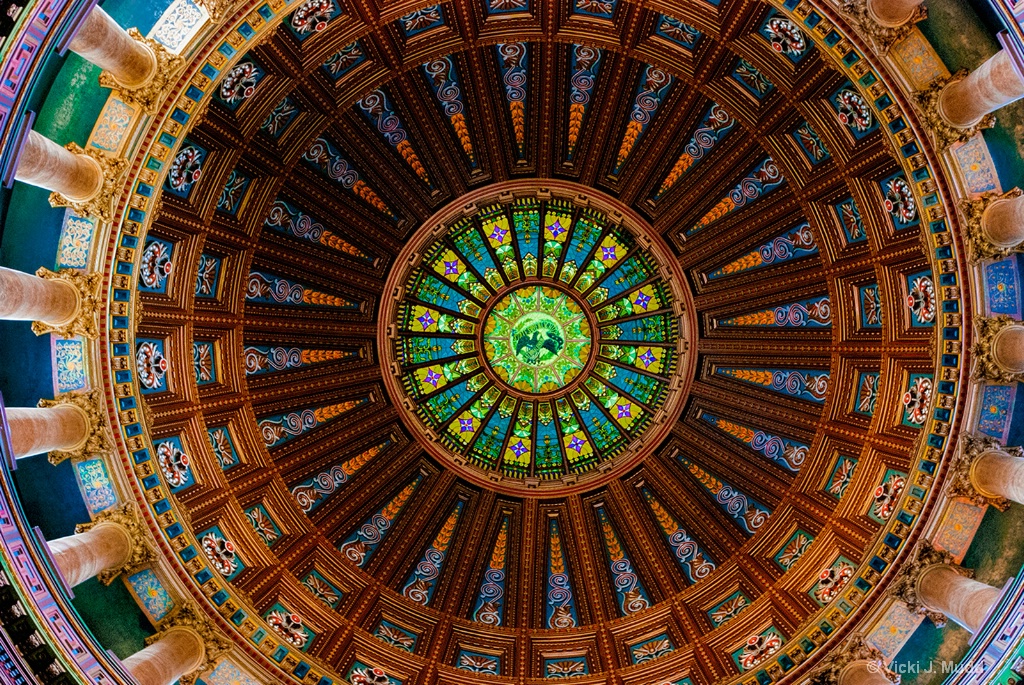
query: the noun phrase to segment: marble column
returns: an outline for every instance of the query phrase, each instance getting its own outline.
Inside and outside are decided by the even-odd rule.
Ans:
[[[938,114],[950,125],[957,128],[967,128],[980,122],[983,117],[1024,96],[1024,78],[1018,71],[1009,52],[1003,49],[961,80],[952,82],[944,87],[938,98]]]
[[[1001,594],[1001,590],[959,574],[955,569],[942,562],[925,567],[917,578],[916,587],[917,596],[925,608],[944,614],[973,634],[978,631],[986,615]]]
[[[134,39],[101,8],[101,7],[95,6],[70,44],[70,49],[92,63],[107,71],[125,88],[137,88],[150,82],[156,74],[158,65],[155,54],[150,47]]]
[[[867,9],[870,17],[879,24],[888,28],[894,28],[905,24],[914,14],[917,8],[921,4],[921,0],[867,0]]]
[[[6,268],[0,266],[0,319],[15,320],[41,321],[55,327],[63,326],[74,320],[78,313],[80,305],[80,298],[77,290],[67,281],[45,279],[38,276]]]
[[[886,669],[877,661],[865,659],[850,662],[840,673],[838,680],[838,685],[893,685],[891,680],[886,674]]]
[[[73,587],[101,572],[120,568],[128,562],[132,551],[133,543],[129,532],[118,523],[106,521],[97,524],[85,532],[47,542],[56,563],[69,587]]]
[[[15,175],[16,180],[59,193],[72,202],[87,202],[99,196],[103,188],[104,176],[102,168],[95,159],[85,154],[72,152],[34,131],[30,131],[20,155]]]
[[[982,495],[993,498],[1004,498],[1020,503],[1024,503],[1024,458],[1010,455],[1001,450],[993,449],[984,452],[973,462],[970,472],[970,484]]]
[[[183,676],[201,667],[206,662],[206,652],[204,642],[194,630],[181,626],[174,626],[163,632],[157,640],[140,651],[123,660],[123,664],[141,685],[170,685]]]
[[[994,334],[991,344],[991,356],[993,361],[1000,369],[1009,373],[1024,373],[1024,325],[1013,323],[1000,329]]]
[[[10,439],[14,457],[19,458],[58,450],[67,451],[78,449],[85,445],[91,432],[89,418],[82,408],[70,403],[44,408],[6,408],[7,421],[10,431]]]
[[[985,208],[981,218],[981,229],[986,239],[995,246],[1001,248],[1012,248],[1024,242],[1024,194],[1014,197],[1005,197],[994,200]]]

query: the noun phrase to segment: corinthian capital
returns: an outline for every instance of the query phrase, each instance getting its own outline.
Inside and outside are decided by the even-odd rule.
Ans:
[[[56,326],[40,321],[32,322],[32,330],[37,335],[51,333],[67,338],[78,336],[95,339],[98,335],[97,316],[101,306],[100,292],[101,276],[98,272],[85,274],[71,269],[63,269],[56,273],[42,266],[36,271],[36,275],[48,280],[58,280],[70,284],[75,290],[78,297],[78,305],[76,314],[70,322]]]
[[[107,222],[112,221],[114,198],[121,179],[128,167],[128,162],[124,159],[110,157],[93,148],[84,149],[72,142],[65,145],[65,149],[73,153],[86,155],[94,160],[99,164],[102,175],[102,184],[99,191],[95,196],[83,201],[73,200],[58,192],[52,192],[49,197],[49,204],[53,207],[69,207],[81,216],[93,216]]]
[[[974,359],[974,366],[972,374],[975,380],[982,381],[994,381],[1003,383],[1024,382],[1024,373],[1020,373],[1009,370],[1000,362],[996,352],[997,337],[1000,332],[1012,326],[1021,326],[1020,322],[1007,315],[1000,315],[992,318],[984,317],[976,317],[975,322],[977,336],[972,348],[972,355]]]
[[[181,685],[194,685],[200,675],[214,668],[218,659],[230,649],[231,643],[225,635],[215,627],[208,617],[191,602],[183,604],[159,624],[158,633],[146,639],[146,645],[151,644],[159,640],[163,633],[173,628],[179,629],[184,628],[194,633],[203,643],[205,657],[203,663],[196,669],[180,678]]]
[[[995,123],[995,114],[989,114],[982,116],[978,122],[970,126],[962,127],[953,126],[942,116],[939,106],[940,95],[947,85],[960,81],[966,78],[969,73],[965,70],[960,70],[948,78],[940,77],[934,80],[926,89],[915,94],[916,100],[924,122],[934,135],[939,147],[945,149],[958,142],[964,142],[970,139],[981,130],[991,128]]]
[[[83,533],[103,523],[112,523],[121,527],[127,534],[130,540],[130,551],[127,559],[121,567],[108,569],[99,573],[96,578],[108,586],[120,574],[130,575],[157,559],[145,525],[141,519],[137,506],[133,501],[114,508],[101,512],[92,522],[76,525],[75,533]]]
[[[83,392],[64,393],[51,400],[41,399],[37,405],[42,408],[48,408],[65,405],[71,405],[82,411],[86,419],[86,438],[79,446],[69,450],[53,450],[49,452],[48,460],[55,465],[67,459],[78,461],[100,454],[108,452],[112,449],[109,429],[101,405],[101,393],[97,389]]]
[[[994,497],[981,493],[974,485],[971,475],[975,461],[984,453],[993,450],[1001,451],[1014,456],[1024,456],[1024,450],[1019,447],[1004,447],[996,439],[986,436],[963,434],[959,443],[959,448],[954,454],[950,466],[949,478],[946,492],[948,496],[968,499],[977,506],[991,505],[1004,512],[1009,506],[1010,501],[1004,497]]]
[[[862,634],[856,632],[845,642],[830,651],[810,678],[811,685],[840,685],[840,677],[844,669],[851,664],[858,661],[864,661],[868,663],[869,668],[874,668],[890,682],[897,685],[900,681],[900,676],[886,667],[884,655],[876,648],[867,643]]]
[[[919,543],[911,559],[904,565],[888,590],[889,595],[905,603],[910,611],[926,616],[938,627],[944,627],[947,621],[946,615],[927,607],[918,595],[918,582],[925,570],[934,565],[945,565],[958,574],[968,578],[973,576],[971,571],[957,565],[950,553],[934,548],[927,540]]]
[[[152,78],[141,85],[133,87],[122,85],[111,72],[103,71],[99,78],[101,86],[117,90],[122,100],[131,104],[137,104],[150,113],[155,113],[164,97],[168,94],[173,83],[185,66],[186,62],[184,58],[169,51],[159,42],[145,37],[135,28],[130,28],[126,31],[133,39],[149,48],[156,58],[156,69]]]

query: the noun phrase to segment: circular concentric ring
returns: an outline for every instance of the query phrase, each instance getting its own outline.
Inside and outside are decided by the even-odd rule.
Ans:
[[[410,243],[391,276],[388,291],[401,294],[383,307],[381,342],[390,390],[410,429],[423,436],[432,453],[478,483],[517,494],[550,494],[583,484],[590,487],[642,459],[678,415],[684,394],[678,369],[690,363],[685,351],[691,325],[684,316],[687,294],[674,277],[666,248],[642,221],[608,199],[598,203],[567,188],[559,194],[516,183],[516,192],[493,188],[466,213],[467,198],[453,203],[454,211],[439,213]]]

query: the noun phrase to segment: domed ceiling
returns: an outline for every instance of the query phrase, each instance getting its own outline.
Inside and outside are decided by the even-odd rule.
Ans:
[[[244,14],[183,89],[183,97],[209,105],[172,111],[135,192],[160,199],[147,234],[126,221],[118,250],[136,249],[141,317],[119,320],[115,277],[112,354],[123,425],[139,391],[144,434],[126,435],[125,467],[138,478],[138,495],[167,542],[163,553],[242,650],[283,678],[301,682],[450,683],[578,677],[580,682],[668,683],[769,682],[806,670],[822,645],[863,617],[917,535],[957,393],[960,311],[954,256],[942,217],[940,189],[907,115],[842,27],[805,4],[679,2],[653,9],[620,1],[495,0],[385,9],[310,0],[291,8],[278,2]],[[247,38],[280,19],[281,25],[251,46]]]

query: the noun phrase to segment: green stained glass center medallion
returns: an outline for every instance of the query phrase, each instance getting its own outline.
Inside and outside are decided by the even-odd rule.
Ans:
[[[469,194],[428,220],[399,256],[384,291],[395,295],[383,303],[378,335],[387,390],[407,425],[431,454],[479,485],[505,492],[538,497],[593,487],[641,460],[660,443],[679,416],[693,372],[694,356],[688,353],[688,332],[694,328],[688,290],[674,275],[674,258],[651,226],[616,201],[565,182],[545,181],[543,192],[525,182],[511,182]]]
[[[564,388],[580,375],[588,361],[592,345],[591,328],[582,307],[571,295],[543,285],[532,285],[518,288],[504,295],[488,313],[483,330],[483,352],[488,365],[497,377],[513,388],[524,393],[550,393]]]

